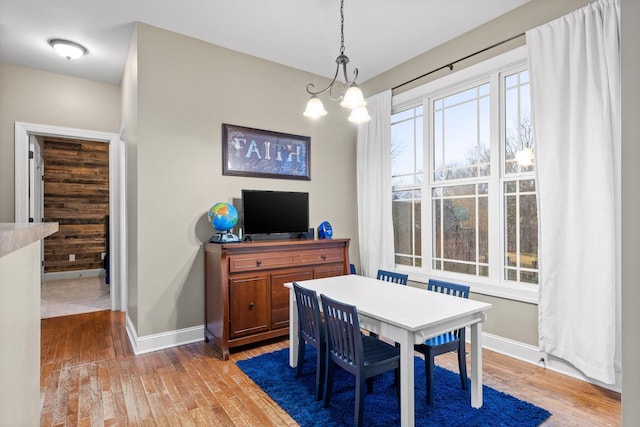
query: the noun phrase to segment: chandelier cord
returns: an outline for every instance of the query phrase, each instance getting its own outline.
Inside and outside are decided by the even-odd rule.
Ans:
[[[325,92],[329,92],[329,96],[334,100],[338,100],[342,98],[343,93],[339,92],[338,94],[334,95],[333,91],[339,91],[341,87],[345,89],[354,84],[358,76],[358,69],[354,67],[353,74],[353,80],[348,80],[346,64],[349,62],[349,58],[344,54],[345,50],[344,41],[344,0],[340,0],[340,25],[341,39],[340,54],[336,59],[336,71],[332,80],[327,87],[321,90],[314,91],[315,85],[312,83],[307,84],[306,92],[311,95],[315,96]],[[345,80],[343,81],[338,81],[338,75],[341,69]]]
[[[343,9],[344,5],[344,0],[341,0],[340,8],[341,22],[341,42],[340,55],[344,54],[345,49],[344,42],[344,13]]]

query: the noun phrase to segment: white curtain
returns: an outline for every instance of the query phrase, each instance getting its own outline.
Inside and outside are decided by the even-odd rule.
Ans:
[[[618,275],[619,225],[620,81],[619,3],[615,0],[601,0],[526,33],[529,54],[537,168],[540,238],[539,245],[540,267],[539,328],[540,350],[569,362],[589,377],[610,384],[615,382],[614,362],[616,342]]]
[[[361,274],[374,278],[378,269],[393,270],[395,266],[394,257],[394,242],[391,199],[390,121],[391,111],[391,89],[365,99],[367,103],[367,108],[372,118],[369,122],[359,125],[357,140],[357,189],[359,246],[361,269]]]

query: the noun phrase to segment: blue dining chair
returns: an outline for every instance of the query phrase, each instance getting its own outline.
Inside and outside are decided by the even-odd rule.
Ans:
[[[457,351],[461,383],[464,390],[468,389],[468,382],[466,366],[465,331],[465,327],[428,339],[423,343],[415,345],[414,349],[425,356],[426,379],[426,398],[427,404],[431,405],[433,401],[433,391],[435,360],[435,356],[454,351]],[[427,288],[430,291],[438,292],[463,298],[468,298],[469,294],[469,286],[430,279]]]
[[[315,348],[317,353],[316,362],[316,375],[315,396],[316,400],[320,400],[322,391],[324,384],[324,374],[326,363],[326,344],[324,327],[320,311],[317,295],[315,291],[301,287],[298,283],[293,282],[293,286],[297,305],[298,319],[298,351],[297,368],[295,378],[301,377],[305,353],[306,342]]]
[[[397,386],[399,403],[399,381],[400,353],[399,349],[380,340],[361,334],[356,306],[341,303],[322,294],[321,299],[325,322],[327,345],[327,362],[324,395],[324,408],[330,407],[335,370],[337,366],[354,375],[356,380],[354,419],[354,426],[362,426],[365,393],[365,383],[368,393],[372,392],[372,382],[368,379],[393,369]]]
[[[406,285],[408,280],[408,275],[379,269],[377,272],[377,279],[385,281],[399,284]]]

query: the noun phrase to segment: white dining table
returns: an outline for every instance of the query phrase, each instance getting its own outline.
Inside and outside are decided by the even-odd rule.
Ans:
[[[401,387],[400,410],[402,426],[415,426],[414,379],[414,345],[434,336],[468,326],[471,330],[471,407],[480,408],[483,404],[482,387],[482,324],[486,318],[485,312],[491,308],[492,304],[447,295],[411,286],[405,286],[357,275],[347,275],[296,282],[302,287],[316,291],[318,297],[322,294],[339,301],[356,306],[361,327],[400,344],[400,381]],[[296,368],[298,348],[298,321],[297,308],[292,283],[283,285],[290,289],[290,357],[289,365]]]

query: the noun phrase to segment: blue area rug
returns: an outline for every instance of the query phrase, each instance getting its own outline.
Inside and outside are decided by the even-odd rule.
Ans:
[[[289,367],[289,348],[237,362],[238,366],[283,409],[302,426],[345,426],[353,424],[355,378],[341,369],[337,369],[330,408],[324,409],[321,401],[314,401],[315,373],[315,349],[307,345],[303,374],[299,379],[295,380],[295,369]],[[470,407],[470,390],[461,389],[459,375],[445,369],[436,367],[433,405],[429,406],[425,404],[425,367],[423,359],[415,357],[415,426],[459,427],[486,426],[511,426],[518,427],[537,426],[551,415],[549,411],[483,385],[483,408],[477,409]],[[374,393],[366,395],[363,426],[399,426],[399,412],[392,371],[374,379]]]

